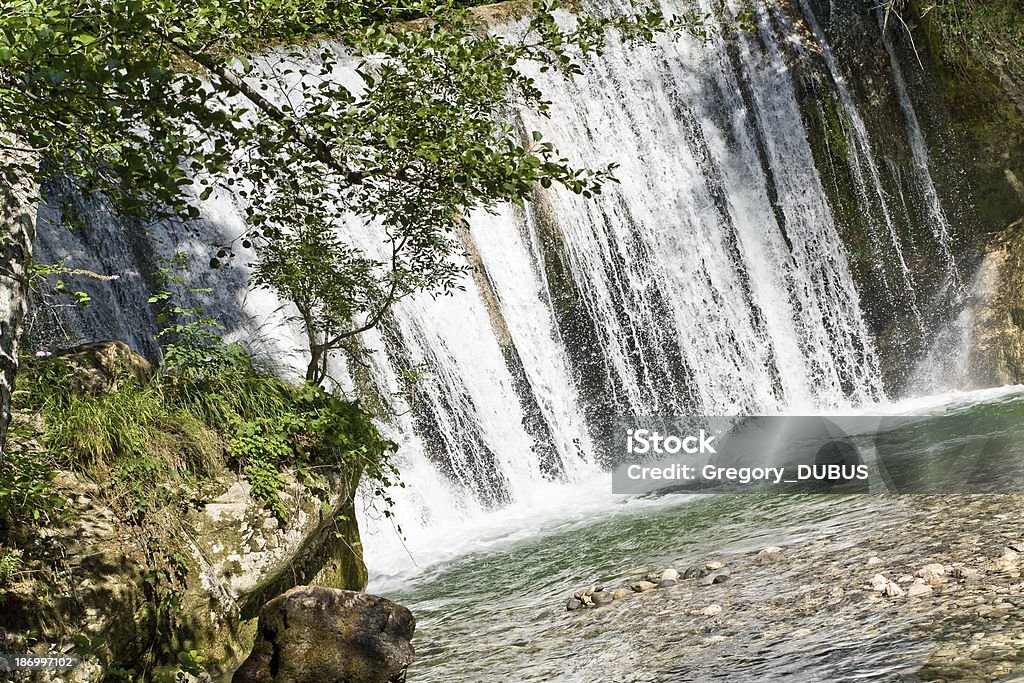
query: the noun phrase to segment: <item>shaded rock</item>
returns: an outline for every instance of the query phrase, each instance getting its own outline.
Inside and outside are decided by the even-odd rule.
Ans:
[[[700,585],[711,585],[726,582],[731,574],[727,567],[723,569],[709,573],[700,580]]]
[[[700,578],[703,573],[701,567],[695,566],[691,566],[684,570],[681,578],[686,579]]]
[[[773,546],[764,549],[759,552],[757,556],[758,562],[763,565],[781,562],[785,560],[783,549],[777,546]]]
[[[573,611],[579,609],[583,604],[580,600],[574,597],[569,599],[566,606],[567,611]]]
[[[664,588],[673,586],[678,584],[678,580],[674,579],[662,579],[658,584],[659,588]]]
[[[645,592],[653,589],[657,587],[657,584],[649,581],[640,581],[635,583],[631,584],[631,587],[634,592]]]
[[[413,660],[414,651],[410,641],[415,628],[415,619],[407,608],[377,596],[316,586],[298,586],[267,603],[260,614],[255,645],[250,655],[234,675],[231,683],[388,683],[404,681],[407,669]]]
[[[610,603],[614,599],[611,593],[607,591],[599,591],[601,592],[596,592],[591,596],[594,605],[598,606]]]

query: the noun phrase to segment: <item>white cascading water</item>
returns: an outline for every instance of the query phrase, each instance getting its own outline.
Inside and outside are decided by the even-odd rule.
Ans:
[[[400,445],[398,460],[407,488],[394,491],[396,518],[387,518],[365,505],[363,542],[374,586],[422,567],[551,520],[611,505],[610,480],[603,472],[600,434],[615,412],[643,415],[676,413],[714,415],[795,412],[862,404],[882,397],[878,363],[836,225],[809,143],[774,11],[757,2],[757,37],[659,38],[652,46],[609,45],[602,56],[586,63],[580,76],[534,73],[551,106],[550,119],[521,113],[524,130],[541,130],[575,165],[619,164],[617,184],[591,202],[559,189],[540,191],[528,206],[471,215],[466,243],[482,271],[451,297],[418,296],[398,303],[385,327],[366,334],[368,373],[392,415],[382,417],[381,428]],[[103,231],[121,231],[98,220],[93,237],[51,231],[40,258],[69,257],[69,266],[123,275],[120,293],[103,301],[120,323],[82,322],[81,336],[141,338],[153,327],[143,304],[131,309],[124,301],[144,302],[149,293],[131,248],[99,252]],[[297,358],[301,335],[289,326],[278,302],[244,289],[245,272],[217,274],[216,290],[200,303],[237,337],[260,335],[279,357]],[[205,246],[237,235],[241,224],[233,198],[216,195],[207,205],[201,235],[168,225],[152,227],[168,252],[183,244],[205,263]],[[861,177],[866,216],[872,202],[885,201],[867,132],[817,25],[813,32],[827,58],[852,127],[850,141],[872,178]],[[352,222],[345,230],[371,252],[379,246],[371,227]],[[354,385],[343,363],[334,369],[342,387]],[[621,11],[618,1],[602,0],[601,11]],[[892,224],[882,230],[899,247]]]
[[[891,252],[899,266],[902,283],[886,283],[886,291],[893,292],[900,285],[919,327],[923,330],[923,321],[918,305],[915,284],[905,259],[898,231],[867,128],[847,85],[846,80],[808,0],[799,0],[807,23],[811,29],[832,76],[849,125],[847,136],[851,160],[850,164],[860,197],[869,225],[874,223],[874,212],[870,208],[875,202],[881,213],[882,226],[872,225],[873,249],[882,250],[883,239],[887,239]],[[880,275],[885,278],[884,268],[879,270]]]
[[[472,546],[455,531],[472,521],[481,544],[505,517],[539,519],[545,506],[578,513],[581,499],[602,498],[591,480],[598,475],[588,443],[597,425],[587,425],[579,406],[584,402],[567,346],[583,342],[561,336],[544,267],[554,232],[571,270],[576,304],[595,330],[595,354],[614,407],[636,415],[676,413],[731,414],[797,411],[862,402],[881,396],[876,362],[847,263],[809,146],[792,85],[770,22],[763,16],[757,41],[742,41],[739,66],[732,63],[721,37],[706,45],[693,38],[660,39],[654,47],[611,48],[574,78],[534,73],[553,109],[549,120],[523,115],[524,128],[541,130],[573,162],[593,166],[616,162],[621,185],[610,185],[596,202],[560,190],[543,192],[541,217],[535,207],[472,217],[472,237],[497,299],[501,315],[566,467],[562,483],[550,483],[539,468],[522,466],[532,458],[521,432],[480,430],[513,491],[511,506],[492,514],[493,525],[472,519],[482,511],[463,496],[397,507],[409,548],[386,549],[388,533],[368,528],[364,540],[371,566],[391,575],[413,560],[428,563],[453,545]],[[420,382],[430,402],[444,408],[471,394],[462,428],[480,425],[493,410],[516,424],[524,417],[509,389],[479,292],[472,288],[453,302],[422,297],[402,304],[395,323],[403,330],[414,324],[423,334],[403,334],[406,352],[437,370]],[[773,208],[758,145],[764,146],[780,206]],[[472,362],[447,364],[470,339],[478,355]],[[741,99],[740,79],[750,84],[750,102]],[[421,462],[429,453],[409,451],[402,458]]]

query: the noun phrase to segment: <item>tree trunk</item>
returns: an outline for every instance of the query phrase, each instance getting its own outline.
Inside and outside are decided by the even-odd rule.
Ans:
[[[27,267],[31,256],[35,233],[37,188],[19,172],[18,165],[23,159],[13,160],[8,156],[0,160],[0,203],[2,207],[2,231],[0,235],[0,465],[3,461],[3,455],[10,418],[10,404],[18,362],[18,347],[28,303],[28,286]]]

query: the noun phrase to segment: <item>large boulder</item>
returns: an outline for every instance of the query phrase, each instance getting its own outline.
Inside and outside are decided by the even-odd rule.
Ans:
[[[123,341],[100,341],[85,344],[51,353],[40,352],[37,359],[33,359],[33,364],[50,364],[59,363],[67,373],[67,382],[73,392],[82,394],[99,395],[118,391],[120,383],[127,380],[143,384],[151,380],[154,374],[154,368],[147,360],[135,352]]]
[[[414,651],[411,642],[416,620],[408,609],[384,598],[364,593],[313,586],[298,586],[268,602],[260,614],[256,639],[252,652],[233,677],[233,683],[388,683],[405,681],[406,671],[413,660]]]

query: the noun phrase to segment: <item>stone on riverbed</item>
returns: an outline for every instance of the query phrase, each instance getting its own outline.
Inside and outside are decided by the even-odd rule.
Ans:
[[[610,603],[614,600],[612,593],[608,591],[600,591],[594,593],[591,597],[595,606],[599,606]]]
[[[569,599],[566,606],[567,611],[573,611],[579,609],[583,605],[582,601],[574,597]]]
[[[906,594],[908,598],[921,597],[932,594],[933,590],[931,586],[924,583],[915,583],[908,587]]]
[[[783,548],[776,546],[771,546],[760,551],[757,556],[758,562],[763,565],[772,564],[784,561],[785,558]]]
[[[629,588],[625,587],[621,587],[614,590],[611,594],[613,600],[618,600],[623,599],[631,595],[634,592]]]
[[[711,572],[702,578],[699,585],[711,585],[725,582],[729,579],[730,571],[728,568],[721,568],[720,570]]]
[[[715,616],[721,613],[723,608],[718,604],[711,604],[703,609],[701,613],[705,616]]]
[[[872,590],[880,592],[889,597],[901,596],[906,593],[897,583],[890,580],[880,574],[875,574],[869,582]]]
[[[406,670],[414,659],[411,641],[416,622],[409,609],[378,596],[317,586],[299,586],[268,602],[260,614],[255,645],[250,655],[232,678],[233,683],[269,683],[273,682],[310,683],[317,681],[347,681],[351,683],[383,683],[405,680]]]
[[[664,582],[669,580],[674,581],[678,581],[679,577],[679,573],[676,569],[672,568],[666,568],[660,575],[660,581]]]
[[[916,572],[916,576],[922,578],[926,584],[933,585],[938,585],[946,581],[945,573],[945,569],[943,565],[938,563],[931,563],[926,565]]]
[[[631,587],[634,592],[645,592],[657,588],[657,584],[650,581],[643,580],[635,583],[631,584]]]

